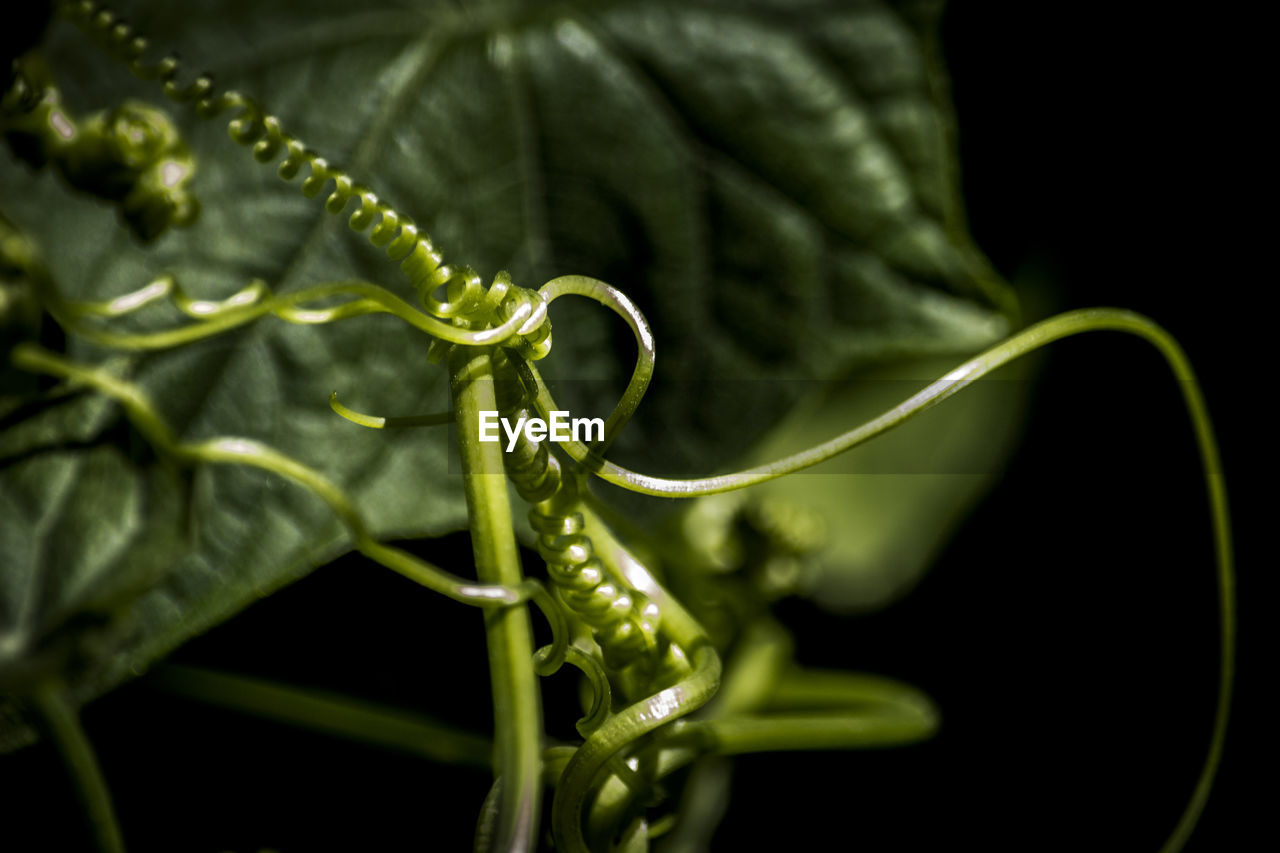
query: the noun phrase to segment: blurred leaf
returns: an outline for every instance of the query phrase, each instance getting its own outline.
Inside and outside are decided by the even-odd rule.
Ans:
[[[135,436],[139,458],[131,457],[100,430],[111,421],[112,405],[97,396],[80,395],[55,402],[0,433],[0,541],[4,542],[0,589],[0,690],[23,693],[50,676],[78,676],[98,669],[136,627],[132,606],[188,549],[185,492],[177,476],[158,463]]]
[[[811,2],[571,4],[527,3],[505,9],[439,3],[420,8],[332,0],[306,3],[121,3],[127,18],[163,49],[178,48],[191,70],[219,69],[219,81],[260,97],[294,133],[423,224],[450,258],[490,274],[504,267],[527,287],[564,273],[590,274],[623,288],[644,308],[658,335],[658,371],[651,395],[618,445],[620,460],[660,473],[694,476],[738,457],[800,398],[809,383],[910,356],[971,351],[1004,334],[1010,297],[963,235],[955,187],[948,112],[929,34],[936,3]],[[270,320],[216,340],[138,359],[135,374],[187,440],[229,433],[258,438],[300,458],[351,489],[380,536],[429,536],[467,526],[445,432],[375,433],[336,420],[325,403],[333,388],[355,407],[399,415],[442,409],[447,401],[446,376],[423,358],[426,341],[389,318],[367,317],[324,328],[297,328]],[[106,208],[13,161],[0,168],[4,211],[41,245],[52,275],[70,298],[109,298],[169,271],[198,297],[222,298],[258,276],[282,291],[336,278],[363,277],[403,291],[406,282],[379,252],[227,140],[223,122],[202,122],[175,106],[174,115],[199,163],[192,187],[204,205],[201,222],[140,249]],[[132,605],[126,653],[105,657],[81,685],[83,697],[101,690],[347,547],[341,531],[319,501],[262,472],[218,468],[195,473],[189,498],[196,545]],[[565,386],[562,401],[577,412],[605,413],[630,371],[633,346],[597,307],[556,305],[556,343],[546,375],[604,382]],[[53,455],[3,481],[3,500],[20,504],[36,526],[61,516],[54,481],[76,490],[140,488],[137,470],[90,448]],[[90,112],[131,97],[160,102],[156,86],[137,81],[67,24],[53,27],[46,50],[70,109]],[[73,517],[63,573],[94,584],[88,542],[122,519]],[[30,575],[55,569],[5,556],[5,589],[48,584]],[[145,513],[112,540],[118,549],[152,522]],[[98,361],[103,353],[72,340],[72,355]]]
[[[778,578],[776,582],[830,610],[848,612],[880,609],[912,590],[965,515],[999,475],[1012,450],[1027,400],[1032,365],[1024,361],[1001,370],[996,377],[978,381],[954,398],[858,448],[812,468],[749,490],[699,499],[682,523],[708,566],[723,562],[720,550],[734,535],[734,521],[744,510],[790,528],[808,540],[799,564],[783,564],[794,576]],[[751,464],[767,462],[810,447],[885,412],[955,366],[956,359],[926,359],[863,372],[845,381],[827,383],[811,392],[752,452]]]

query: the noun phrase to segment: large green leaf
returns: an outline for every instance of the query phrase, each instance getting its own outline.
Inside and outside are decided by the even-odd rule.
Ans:
[[[220,82],[257,95],[297,135],[424,225],[448,257],[490,274],[505,267],[526,287],[569,272],[606,279],[636,298],[657,330],[659,362],[653,391],[617,447],[622,460],[658,473],[695,475],[737,458],[799,399],[808,383],[905,357],[971,351],[1003,335],[1009,297],[963,234],[954,182],[948,111],[929,33],[935,4],[864,2],[523,3],[509,8],[428,4],[332,3],[133,3],[121,11],[157,44],[177,48],[193,70],[217,68]],[[312,464],[351,490],[379,536],[430,536],[467,525],[458,477],[449,473],[446,434],[369,432],[333,418],[325,399],[336,388],[355,407],[400,414],[441,409],[447,402],[446,376],[423,358],[426,341],[391,319],[366,317],[327,327],[295,328],[270,319],[223,338],[139,359],[128,368],[187,440],[232,433],[261,439]],[[51,274],[68,297],[102,299],[132,290],[160,272],[173,273],[196,296],[224,297],[258,276],[282,291],[336,278],[361,277],[403,290],[404,279],[380,253],[229,141],[222,125],[172,108],[200,168],[192,185],[205,210],[195,228],[168,233],[148,249],[136,245],[107,208],[14,161],[0,165],[3,212],[41,246]],[[222,468],[196,471],[186,495],[195,545],[131,602],[126,637],[85,671],[80,693],[92,695],[348,546],[341,530],[320,501],[262,472]],[[63,482],[86,502],[98,488],[141,489],[145,471],[103,450],[109,415],[75,447],[24,456],[0,483],[0,500],[23,507],[32,544],[2,549],[5,597],[43,588],[58,606],[90,600],[66,584],[118,586],[95,576],[120,561],[89,559],[92,547],[68,547],[56,568],[37,555],[48,536],[106,537],[119,552],[159,523],[149,516],[89,518],[56,494]],[[574,411],[604,414],[631,369],[632,347],[613,320],[591,306],[556,305],[556,345],[545,372],[551,378],[594,380],[557,386]],[[50,32],[46,54],[73,111],[101,109],[129,97],[161,102],[156,86],[137,81],[70,25],[60,22]],[[98,362],[104,352],[72,339],[72,356]],[[2,631],[25,631],[7,603]]]

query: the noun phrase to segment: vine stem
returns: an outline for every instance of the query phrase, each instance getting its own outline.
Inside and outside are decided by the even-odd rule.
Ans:
[[[148,687],[188,699],[340,738],[397,751],[432,761],[482,768],[489,768],[492,746],[488,738],[438,722],[424,715],[341,695],[289,685],[242,675],[174,664],[166,664],[150,671],[145,682]]]
[[[98,849],[104,853],[125,853],[123,837],[114,813],[109,791],[90,742],[80,722],[77,711],[66,696],[64,688],[60,681],[44,682],[33,692],[32,697],[44,724],[44,728],[56,747],[76,786],[78,794],[88,815]]]
[[[487,609],[485,614],[495,718],[496,774],[501,781],[497,817],[487,848],[496,851],[531,850],[536,840],[540,810],[542,728],[540,695],[534,668],[533,643],[529,613],[523,606]],[[490,352],[486,349],[455,347],[450,354],[451,389],[477,575],[481,583],[520,585],[522,578],[500,443],[480,443],[477,428],[480,410],[498,410]]]

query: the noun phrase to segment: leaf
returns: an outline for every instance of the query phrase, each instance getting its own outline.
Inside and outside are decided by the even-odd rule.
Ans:
[[[112,406],[99,397],[82,394],[56,402],[0,433],[0,541],[4,542],[3,569],[0,573],[0,690],[24,694],[49,677],[75,677],[100,669],[103,656],[115,651],[137,626],[133,604],[189,550],[183,488],[174,472],[157,463],[140,441],[141,458],[131,458],[101,431],[111,420]]]
[[[505,267],[526,287],[569,272],[599,277],[620,287],[640,303],[658,335],[658,370],[652,392],[617,446],[619,461],[659,473],[695,476],[737,459],[816,382],[908,356],[972,351],[1004,334],[1010,297],[962,233],[946,102],[929,35],[935,4],[862,2],[527,4],[504,10],[434,6],[330,3],[133,3],[121,11],[157,45],[179,49],[193,71],[214,67],[220,83],[254,94],[281,116],[287,128],[424,225],[449,259],[491,274]],[[247,435],[291,453],[352,490],[379,536],[429,536],[467,526],[445,432],[372,433],[335,419],[325,403],[334,388],[357,408],[395,414],[440,410],[447,402],[446,376],[423,358],[426,340],[387,317],[365,317],[322,328],[294,328],[269,319],[220,339],[138,359],[132,369],[184,439]],[[371,246],[227,140],[223,122],[204,122],[174,106],[173,113],[199,164],[192,186],[204,206],[201,222],[142,249],[102,204],[73,193],[52,176],[9,161],[0,168],[4,212],[42,246],[51,274],[70,298],[110,298],[169,271],[198,297],[223,298],[258,276],[283,291],[338,278],[364,277],[404,292],[404,278]],[[130,606],[133,629],[120,655],[102,655],[80,693],[91,696],[347,547],[342,531],[318,500],[262,472],[205,468],[190,481],[194,548]],[[545,372],[574,413],[607,413],[630,371],[634,348],[614,320],[591,306],[556,304],[556,344]],[[160,103],[157,86],[139,82],[65,22],[52,28],[46,52],[70,108],[87,113],[133,97]],[[114,483],[138,482],[139,473],[88,448],[55,454],[18,478],[78,481],[91,456]],[[60,511],[49,485],[24,497],[36,523]],[[35,583],[47,567],[23,560],[5,564],[6,583]],[[74,357],[100,361],[102,351],[72,339]],[[93,571],[80,548],[61,572]],[[5,484],[4,500],[17,501],[19,486]]]

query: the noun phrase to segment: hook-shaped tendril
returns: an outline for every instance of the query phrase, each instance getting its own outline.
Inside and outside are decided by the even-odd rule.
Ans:
[[[624,393],[605,423],[602,440],[590,447],[595,454],[603,454],[639,406],[653,375],[655,358],[654,338],[647,320],[637,306],[621,291],[597,279],[576,275],[557,277],[543,285],[538,291],[548,305],[562,295],[577,295],[593,299],[614,311],[628,323],[635,337],[638,351],[635,367]]]
[[[611,689],[607,674],[597,656],[586,652],[574,645],[568,645],[565,661],[579,669],[588,680],[592,689],[592,703],[584,716],[574,726],[583,737],[587,737],[604,722],[611,710]]]
[[[358,425],[373,429],[396,428],[406,428],[441,425],[453,422],[453,412],[445,412],[414,416],[389,417],[372,415],[352,409],[338,401],[338,391],[332,391],[329,400],[329,405],[334,412],[345,419]]]

